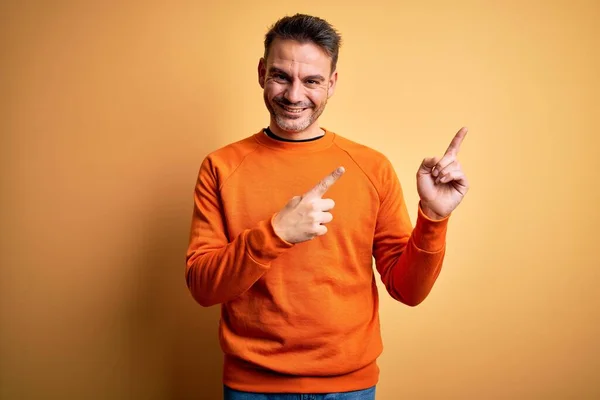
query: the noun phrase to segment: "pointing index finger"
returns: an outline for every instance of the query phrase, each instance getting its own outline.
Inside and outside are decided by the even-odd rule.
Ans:
[[[305,198],[306,196],[313,197],[318,197],[318,198],[322,197],[337,180],[343,175],[345,171],[344,167],[339,167],[328,175],[322,180],[314,187],[310,191],[306,193]]]
[[[468,131],[467,127],[462,127],[457,133],[454,137],[446,151],[445,154],[457,155],[461,144]]]

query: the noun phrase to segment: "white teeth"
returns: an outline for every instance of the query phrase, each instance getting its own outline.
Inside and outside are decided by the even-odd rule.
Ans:
[[[305,110],[301,108],[302,109],[288,108],[290,107],[281,106],[287,111],[293,113],[300,113]]]

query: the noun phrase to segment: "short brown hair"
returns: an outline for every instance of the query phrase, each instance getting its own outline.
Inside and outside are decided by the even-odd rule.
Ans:
[[[331,58],[331,72],[335,71],[338,59],[338,55],[341,44],[341,36],[328,22],[320,18],[303,14],[296,14],[292,16],[287,16],[280,19],[271,27],[265,36],[264,45],[265,48],[264,57],[266,61],[271,45],[275,38],[294,40],[302,43],[311,42],[323,49]]]

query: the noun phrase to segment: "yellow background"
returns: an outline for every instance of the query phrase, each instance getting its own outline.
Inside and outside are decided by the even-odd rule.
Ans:
[[[600,195],[599,182],[600,3],[596,1],[531,1],[311,2],[128,2],[3,2],[0,6],[0,101],[1,161],[0,395],[1,399],[220,399],[221,354],[217,342],[218,307],[201,309],[187,292],[183,275],[194,184],[200,162],[208,152],[253,133],[269,122],[255,71],[267,27],[282,15],[305,11],[330,20],[343,34],[337,90],[322,118],[322,126],[381,151],[391,159],[402,182],[414,223],[417,201],[415,174],[422,157],[440,155],[462,124],[471,128],[459,155],[473,187],[451,220],[445,266],[430,297],[416,309],[400,305],[382,291],[381,309],[384,343],[377,399],[588,399],[600,397],[600,315],[598,235]]]

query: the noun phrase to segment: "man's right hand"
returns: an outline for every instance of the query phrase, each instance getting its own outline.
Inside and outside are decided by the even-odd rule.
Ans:
[[[343,175],[345,171],[343,167],[339,167],[325,178],[309,191],[301,196],[296,196],[291,199],[281,211],[277,213],[273,219],[273,227],[277,235],[284,240],[293,244],[310,240],[317,236],[323,235],[328,232],[325,224],[331,222],[333,217],[329,211],[334,208],[335,202],[331,199],[323,199],[322,197],[335,182]]]

